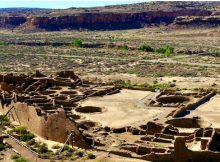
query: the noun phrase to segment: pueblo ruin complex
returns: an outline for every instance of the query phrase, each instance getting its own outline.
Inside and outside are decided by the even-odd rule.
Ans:
[[[220,99],[219,95],[213,92],[202,92],[165,90],[163,91],[150,90],[152,91],[124,89],[112,84],[100,83],[95,83],[79,78],[73,71],[64,71],[56,73],[54,76],[46,76],[38,71],[33,75],[17,75],[9,74],[0,76],[1,103],[0,108],[2,114],[6,114],[11,121],[23,126],[33,133],[47,140],[57,141],[63,143],[66,141],[70,133],[74,134],[74,141],[67,141],[67,145],[71,143],[75,146],[81,148],[102,150],[114,154],[131,158],[141,159],[149,161],[166,161],[191,162],[195,161],[212,162],[219,161],[220,157],[220,135],[219,126],[220,122],[215,112],[206,110],[215,108],[213,103]]]

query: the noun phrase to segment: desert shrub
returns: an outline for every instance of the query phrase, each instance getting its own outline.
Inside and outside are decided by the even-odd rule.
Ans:
[[[0,117],[1,125],[6,126],[10,125],[10,120],[6,117],[2,115],[0,115]]]
[[[23,158],[17,155],[12,155],[11,158],[14,162],[26,162],[28,161]]]
[[[214,51],[211,55],[215,57],[220,57],[220,50],[215,50],[217,51]]]
[[[65,151],[61,154],[65,156],[71,157],[73,152],[67,151]]]
[[[12,155],[11,158],[13,160],[17,159],[21,156],[16,155]]]
[[[4,144],[0,144],[0,151],[4,150],[6,148]]]
[[[156,49],[156,52],[164,54],[166,50],[164,47],[159,47],[161,48]]]
[[[19,135],[21,136],[18,138],[22,141],[26,141],[25,142],[30,140],[34,138],[35,136],[31,133],[27,131],[25,127],[18,127],[14,128],[7,133],[11,134],[14,133],[14,132]]]
[[[55,162],[55,160],[50,159],[50,162]]]
[[[84,153],[82,150],[77,150],[77,152],[76,150],[74,154],[80,157],[82,157]]]
[[[124,45],[120,47],[120,49],[125,50],[129,50],[129,49],[128,45],[124,44]]]
[[[174,48],[172,46],[166,45],[168,46],[161,47],[157,49],[156,48],[156,52],[164,54],[167,58],[168,57],[172,54],[174,53]]]
[[[60,145],[56,144],[51,147],[54,149],[60,149]]]
[[[31,139],[26,143],[31,146],[35,144],[37,142],[33,139]]]
[[[72,43],[74,46],[78,47],[82,47],[82,40],[78,39],[75,39]]]
[[[145,43],[142,43],[139,47],[138,49],[141,51],[150,52],[154,52],[154,49],[150,46]]]
[[[14,128],[8,132],[10,134],[14,132],[20,135],[22,134],[26,134],[27,132],[26,128],[24,127],[17,127],[15,128]]]
[[[3,46],[7,44],[3,41],[0,41],[0,46]]]
[[[31,133],[27,133],[25,134],[21,134],[20,139],[20,140],[25,141],[25,142],[30,140],[34,138],[35,136]]]
[[[31,150],[35,152],[37,152],[37,149],[32,146],[33,147],[30,147]]]
[[[73,149],[67,145],[64,145],[63,150],[64,151],[74,152],[73,151]]]
[[[88,152],[87,155],[88,159],[95,159],[97,157],[92,153],[94,152]]]
[[[167,89],[171,87],[172,87],[176,86],[172,84],[147,84],[149,83],[140,84],[127,82],[120,80],[119,80],[115,82],[118,86],[119,85],[124,88],[143,88],[158,89]]]
[[[28,161],[21,157],[19,157],[19,158],[14,160],[14,162],[28,162]]]
[[[43,153],[47,153],[48,152],[48,148],[46,144],[41,144],[43,145],[39,145],[38,148],[37,152],[43,154]]]

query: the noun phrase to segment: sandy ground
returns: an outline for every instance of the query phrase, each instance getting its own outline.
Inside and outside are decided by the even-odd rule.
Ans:
[[[105,82],[121,80],[128,81],[133,83],[137,83],[141,84],[146,83],[153,84],[156,82],[159,84],[169,83],[173,83],[176,85],[175,88],[187,89],[202,88],[210,88],[208,87],[219,88],[220,90],[220,78],[218,77],[214,78],[210,77],[173,77],[169,76],[165,77],[139,77],[133,74],[124,74],[104,75],[90,75],[92,74],[85,76],[82,77],[88,79],[95,80],[98,78],[102,78],[101,80]],[[216,86],[211,86],[214,84],[216,84]]]
[[[195,142],[190,146],[188,148],[193,151],[200,151],[201,149],[201,141],[197,141]]]
[[[100,122],[103,126],[118,127],[126,126],[130,125],[135,122],[140,121],[151,118],[153,116],[160,113],[163,110],[154,109],[150,109],[145,105],[143,100],[142,99],[152,94],[154,92],[142,91],[133,90],[129,90],[124,89],[120,93],[113,95],[101,97],[93,97],[81,103],[83,104],[80,105],[85,106],[95,106],[103,108],[107,110],[101,113],[87,114],[79,113],[83,116],[90,120]]]
[[[59,145],[61,147],[65,144],[57,142],[56,141],[48,140],[45,139],[41,137],[36,134],[35,133],[35,137],[36,135],[35,140],[38,142],[44,143],[49,147],[47,148],[55,152],[58,150],[56,149],[51,148],[55,145]]]
[[[13,159],[12,161],[11,156],[17,154],[11,150],[13,149],[7,149],[3,151],[1,151],[0,156],[1,160],[0,158],[0,162],[13,162]]]
[[[212,127],[217,128],[219,128],[220,126],[220,120],[219,116],[220,110],[220,95],[217,95],[213,97],[209,101],[204,104],[200,106],[195,110],[191,112],[188,116],[200,116],[202,117],[209,122],[212,123]]]

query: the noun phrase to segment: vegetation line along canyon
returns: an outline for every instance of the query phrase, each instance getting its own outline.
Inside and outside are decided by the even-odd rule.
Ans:
[[[220,2],[216,1],[199,2],[195,1],[173,2],[151,2],[99,7],[58,9],[24,8],[0,8],[0,162],[36,162],[69,161],[104,162],[142,162],[146,161],[159,162],[220,162],[220,61]]]

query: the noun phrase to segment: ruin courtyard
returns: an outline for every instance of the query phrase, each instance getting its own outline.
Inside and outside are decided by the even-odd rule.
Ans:
[[[19,125],[24,126],[35,135],[46,140],[64,143],[83,149],[90,149],[96,151],[106,152],[124,157],[150,161],[195,161],[200,160],[214,161],[220,157],[220,153],[216,152],[219,148],[220,137],[218,116],[216,112],[218,109],[216,103],[220,102],[219,96],[215,91],[187,90],[178,90],[138,89],[124,88],[116,84],[100,82],[94,82],[82,79],[76,75],[73,71],[61,71],[53,75],[47,76],[37,70],[34,74],[30,75],[20,74],[22,75],[10,74],[0,75],[1,103],[0,109],[2,114],[7,114],[8,118],[13,124],[5,129],[5,133],[11,130],[14,126]],[[57,155],[53,153],[47,156],[39,155],[42,159],[47,158],[56,157]],[[20,136],[16,134],[10,134],[16,139]],[[69,138],[70,134],[74,136],[74,139]],[[27,146],[31,149],[34,150],[34,146]],[[63,155],[63,159],[67,158]]]

